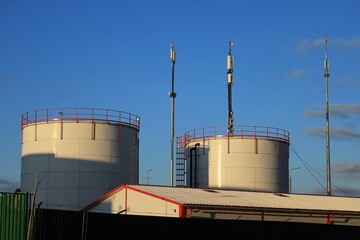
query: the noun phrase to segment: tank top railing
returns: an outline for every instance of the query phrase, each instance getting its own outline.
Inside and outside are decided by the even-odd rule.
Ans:
[[[289,143],[290,143],[290,133],[286,130],[272,127],[258,126],[234,126],[234,130],[232,134],[228,134],[227,126],[219,126],[215,127],[209,127],[193,129],[185,132],[184,137],[185,140],[184,145],[192,141],[209,138],[213,139],[229,137],[234,138],[259,138],[263,139],[283,141]]]
[[[79,121],[83,122],[85,121],[98,122],[118,124],[126,124],[130,126],[134,127],[139,130],[140,126],[140,119],[137,115],[127,112],[106,109],[94,108],[47,108],[45,109],[35,110],[24,113],[21,117],[21,124],[22,128],[28,125],[40,123],[59,122],[70,122],[74,121],[79,122]]]

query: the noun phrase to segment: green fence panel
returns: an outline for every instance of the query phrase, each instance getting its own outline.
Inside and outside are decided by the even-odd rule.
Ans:
[[[22,240],[26,239],[27,231],[28,213],[30,200],[28,192],[17,192],[15,193],[0,193],[0,240]]]

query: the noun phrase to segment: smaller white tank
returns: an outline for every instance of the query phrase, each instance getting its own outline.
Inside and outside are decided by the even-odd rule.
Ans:
[[[235,126],[233,134],[231,135],[227,133],[227,126],[222,127],[213,127],[190,130],[184,134],[184,156],[186,167],[186,186],[200,188],[210,188],[233,189],[289,193],[289,149],[290,135],[288,131],[277,128],[253,126]]]

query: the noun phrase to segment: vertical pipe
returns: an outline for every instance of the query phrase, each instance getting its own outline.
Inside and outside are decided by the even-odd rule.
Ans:
[[[197,168],[198,163],[197,159],[198,153],[197,149],[200,145],[200,143],[196,143],[195,146],[195,164],[194,162],[195,167],[194,186],[196,189],[197,185],[197,174],[198,170],[197,172],[198,166]]]
[[[195,147],[190,148],[190,155],[189,170],[190,174],[189,179],[189,186],[192,187],[196,187],[197,181],[197,154],[197,149],[200,145],[200,143],[196,143],[195,146]],[[194,157],[194,162],[193,160]],[[194,178],[194,182],[193,180]]]
[[[192,163],[193,153],[192,153],[194,149],[195,148],[191,148],[190,150],[190,154],[189,167],[189,174],[190,172],[189,179],[189,187],[192,187],[193,184],[192,183],[193,167],[192,165],[193,165]]]

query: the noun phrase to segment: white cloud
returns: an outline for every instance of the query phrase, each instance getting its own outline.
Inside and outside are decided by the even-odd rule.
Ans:
[[[305,77],[307,75],[308,71],[303,69],[298,69],[294,70],[287,75],[286,78],[289,79],[295,79]]]
[[[331,117],[344,118],[342,119],[348,118],[352,116],[360,115],[360,105],[359,105],[355,103],[347,103],[345,104],[333,104],[329,106],[329,113]],[[325,115],[325,108],[323,107],[317,107],[316,109],[308,110],[305,111],[304,114],[305,117],[324,117]]]
[[[300,53],[308,53],[312,51],[314,49],[320,47],[324,47],[325,45],[325,38],[321,38],[313,39],[304,38],[304,39],[297,40],[296,51]],[[338,46],[342,48],[359,49],[360,49],[360,38],[358,37],[353,37],[348,39],[340,38],[328,38],[328,45],[334,46]]]
[[[312,39],[314,40],[306,39],[302,39],[297,43],[296,50],[301,53],[307,53],[311,51],[311,50],[320,46],[324,46],[324,38],[320,38],[316,39]]]
[[[331,139],[342,140],[359,140],[360,138],[360,132],[356,131],[355,129],[343,127],[340,127],[336,128],[331,128],[330,131],[330,137]],[[326,132],[324,128],[320,128],[312,127],[314,128],[309,128],[304,131],[305,135],[306,135],[319,138],[324,139],[326,135]]]

